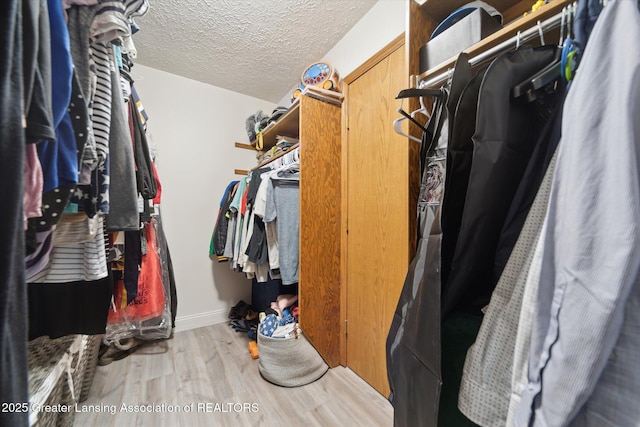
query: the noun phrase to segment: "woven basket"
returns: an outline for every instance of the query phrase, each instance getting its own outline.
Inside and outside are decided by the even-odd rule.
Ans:
[[[87,352],[89,344],[89,336],[82,336],[82,356],[78,361],[78,356],[77,354],[73,356],[73,365],[74,371],[72,375],[74,393],[73,396],[67,382],[65,387],[63,387],[61,400],[66,404],[74,405],[79,402],[81,396],[89,360]],[[63,413],[58,414],[57,426],[69,427],[73,426],[75,415],[75,411]],[[63,376],[67,379],[66,371]]]
[[[54,387],[46,401],[42,404],[47,405],[56,405],[60,403],[63,395],[63,389],[68,387],[66,375],[61,375],[58,379]],[[61,413],[51,411],[46,413],[45,411],[39,413],[36,423],[29,422],[31,426],[59,426],[58,420]]]
[[[47,337],[40,337],[29,342],[28,346],[29,392],[32,404],[47,405],[67,405],[72,407],[70,412],[57,412],[41,411],[36,414],[30,414],[30,424],[37,426],[72,426],[75,416],[74,405],[78,402],[83,386],[84,376],[88,361],[86,348],[89,341],[87,336],[71,335],[51,340]],[[72,370],[71,379],[73,384],[74,394],[72,395],[65,363],[61,362],[64,357],[69,357]],[[78,351],[71,351],[72,348]]]
[[[259,370],[264,379],[277,385],[288,387],[295,387],[305,385],[317,380],[328,370],[328,366],[313,346],[302,333],[288,338],[274,338],[263,335],[258,332]]]
[[[82,387],[79,398],[79,402],[83,402],[87,400],[95,375],[96,368],[98,363],[99,351],[103,336],[104,335],[92,335],[88,336],[87,345],[85,348],[86,365],[83,380]]]

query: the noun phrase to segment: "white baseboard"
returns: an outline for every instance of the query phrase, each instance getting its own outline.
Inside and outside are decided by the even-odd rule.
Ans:
[[[190,315],[176,317],[176,326],[174,332],[179,332],[226,322],[228,321],[228,309],[221,309],[207,312]]]

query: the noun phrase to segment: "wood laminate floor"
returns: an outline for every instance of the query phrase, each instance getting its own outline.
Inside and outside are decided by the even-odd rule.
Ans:
[[[257,360],[251,359],[247,349],[248,340],[245,334],[237,334],[227,323],[176,333],[171,340],[147,344],[125,359],[97,368],[88,400],[79,404],[74,426],[278,426],[393,426],[393,408],[386,399],[348,368],[339,367],[330,370],[320,379],[308,385],[295,388],[279,387],[264,380],[259,373]]]

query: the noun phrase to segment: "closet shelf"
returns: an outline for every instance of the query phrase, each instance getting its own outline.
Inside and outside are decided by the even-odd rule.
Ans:
[[[295,149],[299,147],[301,143],[297,143],[293,145],[290,148],[275,155],[267,160],[264,161],[260,163],[256,166],[251,169],[252,171],[260,168],[268,164],[281,157]]]
[[[255,147],[250,144],[235,142],[235,147],[238,148],[246,149],[254,151],[255,149]]]
[[[442,21],[455,10],[470,2],[467,0],[427,0],[421,7],[425,9],[431,19],[435,20],[438,23]],[[504,22],[508,22],[516,16],[521,14],[526,10],[521,10],[522,6],[518,7],[522,0],[492,0],[488,2],[496,9],[500,11],[504,18]],[[512,9],[516,9],[517,8],[520,10],[512,12]],[[535,0],[530,0],[531,4],[535,3]]]
[[[537,21],[542,21],[555,15],[561,12],[563,8],[570,5],[575,0],[555,0],[538,8],[535,12],[517,19],[505,26],[500,30],[492,34],[464,51],[472,57],[493,47],[516,35],[520,31],[526,30],[536,25]],[[418,83],[430,76],[441,73],[454,66],[457,56],[456,55],[445,61],[417,76]],[[452,5],[448,5],[447,8],[449,11]],[[432,5],[431,0],[426,5]],[[457,4],[457,0],[453,3]],[[432,2],[434,5],[438,3]],[[441,1],[439,3],[446,3]]]
[[[267,128],[262,132],[263,140],[263,144],[262,151],[266,151],[276,145],[278,135],[297,138],[299,133],[299,123],[300,109],[299,107],[300,103],[298,102],[290,108],[290,110],[276,122]],[[251,146],[258,151],[257,141],[252,141]]]

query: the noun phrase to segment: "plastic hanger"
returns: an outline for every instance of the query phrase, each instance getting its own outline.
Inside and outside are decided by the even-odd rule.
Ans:
[[[285,154],[281,157],[268,164],[270,167],[278,172],[282,172],[289,171],[299,170],[300,160],[300,148],[296,147],[295,149]]]
[[[568,37],[562,48],[561,55],[561,71],[562,77],[564,77],[566,81],[571,81],[573,77],[574,71],[574,58],[576,53],[574,45],[573,40]]]
[[[287,164],[284,165],[278,168],[277,167],[277,172],[281,177],[283,172],[289,172],[294,173],[299,171],[300,169],[300,162],[298,161],[299,162],[294,162]]]
[[[574,73],[574,58],[576,53],[574,43],[570,33],[573,23],[573,16],[576,10],[576,4],[569,6],[568,23],[567,36],[562,45],[561,60],[561,74],[565,79],[568,82],[572,80]]]
[[[402,131],[401,126],[401,122],[406,119],[403,117],[394,120],[393,124],[394,130],[396,133],[413,141],[420,143],[422,142],[421,139],[415,137],[409,134],[406,134]]]
[[[405,112],[402,105],[396,110],[403,116],[393,121],[393,124],[395,132],[416,142],[421,143],[422,140],[411,135],[403,133],[401,127],[401,123],[406,119],[408,119],[422,130],[422,132],[427,132],[427,128],[414,118],[418,113],[426,116],[428,120],[431,116],[424,104],[423,96],[437,97],[441,97],[443,93],[438,89],[406,89],[400,91],[396,97],[396,99],[414,98],[419,97],[421,108],[418,109],[410,113]]]
[[[396,97],[396,99],[412,98],[428,96],[433,97],[441,97],[442,93],[440,89],[420,89],[413,88],[409,89],[405,89],[400,91]]]
[[[410,114],[404,111],[401,104],[397,111],[403,116],[394,120],[393,125],[395,132],[398,134],[416,142],[421,143],[421,139],[415,137],[409,134],[404,133],[401,128],[401,124],[404,120],[408,119],[415,124],[424,132],[426,130],[422,124],[414,118],[417,113],[421,112],[422,108],[421,108]],[[430,117],[425,108],[424,113],[428,118]],[[423,106],[422,99],[421,97],[421,106]]]
[[[512,98],[520,98],[525,95],[528,102],[536,99],[535,91],[548,85],[560,78],[561,74],[561,51],[562,39],[566,22],[565,17],[568,9],[563,7],[561,19],[561,25],[559,45],[554,58],[551,63],[528,79],[512,88],[511,93]],[[540,21],[538,21],[538,29],[542,45],[544,45],[544,39],[543,32]]]

